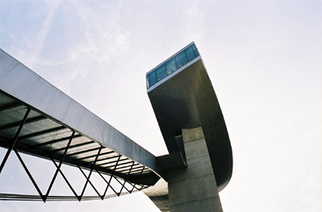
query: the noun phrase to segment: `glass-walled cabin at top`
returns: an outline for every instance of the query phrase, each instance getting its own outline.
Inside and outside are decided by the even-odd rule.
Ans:
[[[172,56],[152,70],[146,74],[147,84],[147,89],[148,89],[163,79],[169,76],[170,77],[172,73],[174,73],[175,72],[188,63],[199,56],[199,54],[194,42],[193,42]]]

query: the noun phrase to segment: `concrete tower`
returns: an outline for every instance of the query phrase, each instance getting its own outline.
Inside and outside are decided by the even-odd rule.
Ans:
[[[218,193],[227,185],[232,175],[232,152],[229,137],[221,110],[214,90],[200,55],[194,43],[191,43],[182,49],[149,72],[147,74],[147,91],[160,128],[168,149],[169,154],[157,158],[157,162],[162,170],[161,175],[167,182],[164,181],[159,183],[154,187],[149,188],[145,192],[162,211],[222,211],[220,200]]]

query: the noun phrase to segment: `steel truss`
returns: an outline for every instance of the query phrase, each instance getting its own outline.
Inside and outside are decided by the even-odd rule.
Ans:
[[[19,143],[19,141],[25,139],[58,131],[59,130],[66,129],[66,127],[62,126],[25,135],[21,135],[22,130],[26,124],[46,119],[43,117],[34,117],[27,119],[32,110],[28,106],[21,121],[5,125],[6,126],[0,126],[0,131],[18,127],[13,139],[10,141],[6,141],[8,145],[1,145],[8,149],[0,165],[0,175],[11,153],[14,152],[22,166],[38,193],[37,195],[0,193],[0,200],[19,201],[84,201],[110,198],[138,191],[148,187],[149,185],[134,183],[125,178],[133,172],[137,178],[149,169],[117,153],[118,155],[105,158],[103,156],[114,154],[117,152],[111,151],[102,153],[102,150],[107,147],[101,146],[90,149],[68,153],[71,150],[86,145],[94,143],[94,141],[89,141],[72,145],[72,141],[82,136],[81,134],[77,133],[72,129],[70,129],[71,135],[67,137],[49,141],[35,145],[29,145],[26,143]],[[27,151],[24,149],[39,148],[42,146],[52,144],[68,139],[67,146],[47,151],[43,151],[42,155],[43,157],[52,161],[56,169],[49,185],[45,193],[43,193],[29,170],[20,154]],[[61,168],[67,156],[71,157],[77,155],[81,155],[87,152],[91,152],[93,151],[97,151],[97,153],[78,158],[80,161],[91,158],[95,160],[85,163],[83,162],[76,165],[86,180],[86,181],[80,194],[77,193],[63,172]],[[51,190],[59,173],[75,196],[58,196],[50,195]],[[103,193],[100,193],[91,181],[91,174],[96,171],[103,180],[105,184],[105,189]],[[92,187],[97,195],[95,196],[85,196],[84,194],[89,184]],[[115,185],[112,185],[112,180],[122,186],[117,190]],[[104,172],[97,167],[105,165],[104,169],[109,170]],[[21,151],[17,148],[18,144],[23,146],[24,150]],[[7,109],[11,107],[1,107],[0,111]],[[84,168],[90,171],[88,175],[84,172]],[[107,194],[108,190],[112,190],[114,194]],[[64,152],[58,156],[56,152]],[[121,171],[121,177],[116,171]],[[15,104],[13,107],[20,107]],[[125,185],[130,185],[130,189]],[[103,162],[98,165],[99,162]]]

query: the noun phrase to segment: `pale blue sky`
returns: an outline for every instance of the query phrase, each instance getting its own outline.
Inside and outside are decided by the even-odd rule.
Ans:
[[[220,194],[224,212],[322,211],[321,116],[322,21],[322,1],[299,0],[241,1],[169,1],[45,1],[1,0],[0,5],[0,47],[7,52],[135,141],[156,155],[165,154],[166,149],[146,93],[145,82],[145,73],[189,43],[195,41],[210,76],[224,114],[233,149],[234,163],[233,176],[230,183]],[[109,200],[84,203],[42,203],[0,202],[1,211],[91,211],[158,211],[142,193]],[[6,176],[15,176],[6,183],[4,177],[0,176],[0,194],[2,186],[14,184],[9,190],[20,189],[19,181],[28,183],[19,165],[5,168]],[[15,158],[11,155],[10,164],[16,164]],[[34,192],[31,185],[24,190]]]

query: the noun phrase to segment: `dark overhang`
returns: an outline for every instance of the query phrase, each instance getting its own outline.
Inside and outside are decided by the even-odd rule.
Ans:
[[[94,170],[103,173],[119,177],[129,182],[144,185],[154,185],[160,178],[156,173],[158,169],[155,156],[137,144],[114,128],[42,78],[9,55],[0,49],[0,146],[10,149],[15,141],[14,149],[15,150],[47,159],[52,159],[59,160],[64,157],[64,163],[71,165]],[[21,131],[17,133],[20,127]]]
[[[182,129],[194,128],[202,126],[214,172],[219,190],[222,190],[228,183],[232,174],[232,152],[230,142],[223,115],[220,108],[217,98],[210,80],[199,53],[195,53],[189,60],[187,49],[196,46],[192,43],[187,46],[158,66],[147,74],[147,81],[150,82],[151,73],[156,73],[157,69],[172,60],[176,62],[174,70],[170,72],[160,79],[156,78],[156,82],[152,84],[148,82],[148,94],[163,136],[170,154],[180,150],[174,138],[180,134]],[[177,55],[185,56],[184,63],[179,65],[177,61],[182,60]]]

